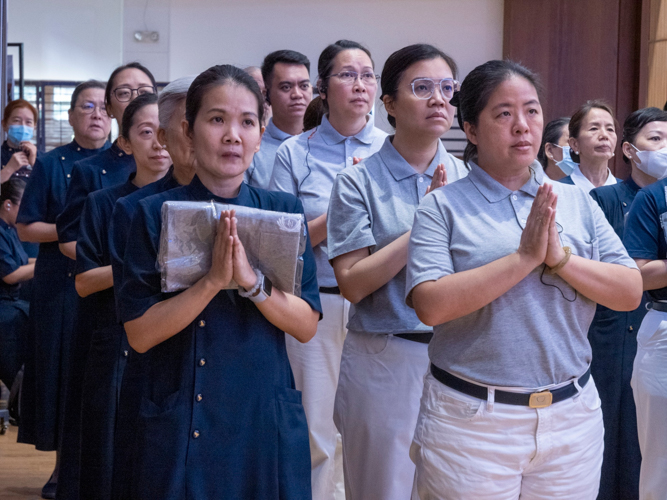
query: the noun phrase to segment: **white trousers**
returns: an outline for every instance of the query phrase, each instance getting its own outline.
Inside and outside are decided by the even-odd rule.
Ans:
[[[340,295],[330,294],[319,294],[323,311],[323,319],[319,322],[316,335],[307,344],[302,344],[290,335],[286,335],[287,352],[295,379],[296,388],[302,392],[302,400],[306,415],[309,431],[311,458],[311,476],[313,500],[340,500],[344,498],[343,485],[342,451],[339,436],[333,420],[334,401],[339,377],[341,355],[345,338],[350,303]]]
[[[414,465],[409,458],[409,449],[416,423],[424,375],[428,366],[427,345],[388,335],[377,335],[349,332],[344,345],[339,383],[335,401],[334,419],[343,439],[343,458],[346,500],[407,500],[410,496],[414,479]]]
[[[440,383],[430,373],[426,376],[418,421],[410,454],[416,465],[416,476],[412,500],[460,500],[464,499],[487,500],[551,500],[556,498],[574,500],[595,500],[598,492],[603,454],[603,440],[604,432],[599,397],[592,378],[578,394],[571,398],[541,409],[496,403],[492,404],[463,394]]]
[[[631,384],[636,405],[639,443],[642,457],[640,477],[640,500],[667,500],[667,313],[650,310],[643,320],[637,336],[638,347],[633,369]]]

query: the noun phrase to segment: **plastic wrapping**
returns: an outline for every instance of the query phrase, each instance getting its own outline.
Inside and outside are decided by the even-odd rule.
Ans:
[[[274,287],[300,297],[306,239],[306,224],[303,214],[285,213],[211,202],[192,202],[166,201],[161,208],[162,224],[158,264],[161,275],[161,287],[163,292],[173,292],[190,287],[208,272],[211,266],[212,254],[220,213],[225,210],[236,210],[238,236],[243,244],[250,264],[271,279]],[[238,285],[232,280],[225,289],[237,289]]]

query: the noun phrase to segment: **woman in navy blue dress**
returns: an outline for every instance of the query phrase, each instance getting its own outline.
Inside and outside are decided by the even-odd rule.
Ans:
[[[22,283],[32,278],[34,273],[34,259],[29,259],[22,246],[15,228],[16,217],[25,186],[25,179],[14,177],[0,186],[0,379],[7,387],[11,389],[14,379],[22,364],[28,325],[28,303],[19,299],[19,291]]]
[[[243,71],[233,66],[214,66],[197,77],[188,92],[186,103],[187,132],[196,158],[197,175],[190,184],[142,200],[133,219],[125,255],[119,308],[131,347],[140,352],[150,351],[137,426],[132,498],[142,499],[223,498],[246,499],[311,499],[308,432],[300,392],[296,390],[286,352],[284,331],[305,343],[315,334],[320,308],[313,253],[309,243],[305,254],[301,298],[272,288],[269,280],[251,268],[237,233],[234,211],[221,213],[210,272],[190,288],[178,293],[161,293],[161,276],[155,265],[160,239],[162,203],[167,200],[214,201],[283,212],[303,213],[302,205],[294,196],[250,187],[242,181],[244,173],[261,143],[263,100],[256,82]],[[243,289],[222,290],[233,278]]]
[[[122,352],[127,352],[122,325],[117,322],[109,242],[111,217],[116,200],[160,179],[165,175],[171,163],[169,155],[157,139],[158,121],[157,95],[147,94],[139,97],[130,103],[123,116],[123,125],[119,144],[124,151],[135,158],[137,170],[126,183],[91,193],[87,198],[82,215],[77,243],[76,278],[76,289],[80,296],[89,297],[95,302],[94,311],[92,339],[86,362],[82,393],[80,490],[87,499],[105,499],[111,497],[111,484],[113,464],[113,446],[117,403],[125,360]]]
[[[66,423],[62,443],[62,466],[61,483],[58,489],[58,498],[64,500],[78,500],[80,458],[81,392],[87,354],[95,324],[89,320],[95,318],[95,300],[86,297],[78,300],[79,313],[76,318],[73,336],[69,349],[69,357],[64,369],[68,372],[67,381]],[[65,207],[56,222],[60,251],[74,261],[76,257],[76,246],[81,216],[87,196],[93,192],[125,183],[136,168],[134,158],[123,151],[116,141],[104,152],[75,164],[71,175],[72,180],[67,192]],[[117,121],[118,126],[121,131],[124,111],[130,102],[139,95],[156,92],[155,79],[148,69],[138,63],[129,63],[115,69],[110,76],[105,89],[104,102],[106,113]]]
[[[38,450],[46,451],[59,450],[64,420],[66,370],[72,337],[73,324],[76,317],[77,298],[74,283],[74,263],[59,251],[55,220],[64,208],[67,189],[70,183],[74,162],[97,154],[111,146],[107,141],[111,123],[103,108],[105,87],[103,83],[91,80],[77,86],[72,96],[69,119],[74,131],[74,140],[43,155],[37,159],[26,188],[17,219],[17,229],[21,240],[39,243],[39,254],[36,261],[32,300],[34,306],[30,316],[30,336],[21,396],[21,425],[19,429],[19,442],[34,444]],[[42,493],[54,499],[58,467]]]

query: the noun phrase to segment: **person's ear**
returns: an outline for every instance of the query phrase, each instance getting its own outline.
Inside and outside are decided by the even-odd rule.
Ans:
[[[622,145],[622,151],[625,156],[631,160],[636,164],[641,163],[637,156],[637,152],[635,148],[629,142],[625,141]]]
[[[164,148],[168,150],[167,143],[167,135],[166,130],[161,127],[158,128],[158,133],[157,138],[158,136],[158,141],[163,147]]]
[[[382,101],[386,110],[388,115],[390,115],[395,118],[396,118],[394,112],[395,108],[394,105],[394,101],[390,96],[386,95],[382,98]]]
[[[193,139],[188,120],[183,119],[181,123],[182,129],[190,150],[193,151]]]
[[[578,141],[575,137],[571,137],[568,139],[568,143],[572,151],[577,155],[579,155],[579,150]]]
[[[551,143],[546,143],[545,145],[544,152],[545,150],[545,155],[549,160],[554,161],[556,161],[554,159],[552,150],[553,146]]]
[[[72,111],[71,107],[68,111],[68,121],[69,125],[73,127],[72,118],[73,109]]]
[[[133,154],[131,146],[130,141],[125,138],[125,137],[121,135],[121,136],[118,137],[118,144],[121,149],[128,155],[132,155]]]
[[[468,140],[473,144],[476,146],[478,145],[478,141],[476,133],[476,127],[469,122],[464,122],[464,131]]]
[[[261,144],[264,132],[265,132],[265,128],[266,127],[262,126],[260,128],[260,137],[254,152],[257,153],[260,149]]]

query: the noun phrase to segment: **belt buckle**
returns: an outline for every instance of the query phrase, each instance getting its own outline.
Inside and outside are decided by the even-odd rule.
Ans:
[[[530,395],[529,404],[529,408],[544,408],[549,406],[552,404],[553,396],[549,390],[546,390],[542,392],[533,393]]]

